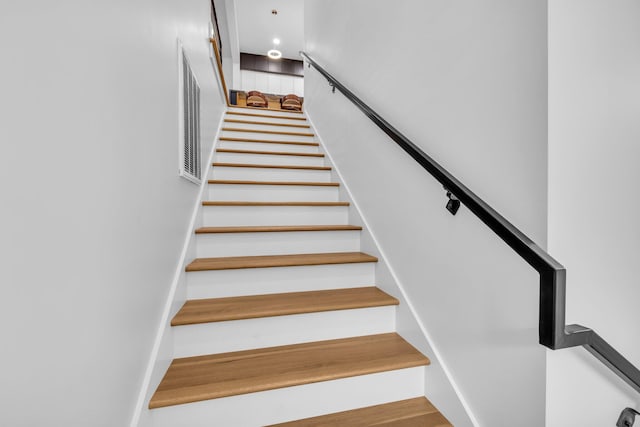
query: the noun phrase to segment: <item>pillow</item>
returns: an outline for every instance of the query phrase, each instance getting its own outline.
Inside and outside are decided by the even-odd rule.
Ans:
[[[289,94],[284,96],[280,99],[282,109],[295,110],[300,111],[301,109],[301,101],[299,97],[293,94]]]
[[[259,96],[254,95],[248,97],[246,102],[248,106],[264,107],[268,106],[266,100]]]
[[[251,91],[249,92],[248,93],[248,97],[257,96],[255,97],[259,97],[265,102],[263,103],[268,103],[268,101],[265,95],[262,93],[258,91]]]

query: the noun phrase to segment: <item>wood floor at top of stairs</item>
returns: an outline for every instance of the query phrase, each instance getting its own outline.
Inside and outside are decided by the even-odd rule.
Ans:
[[[274,389],[394,370],[429,365],[429,359],[395,333],[382,334],[258,349],[211,355],[174,359],[149,404],[150,409]]]
[[[304,114],[304,111],[287,110],[271,108],[259,107],[244,106],[238,105],[228,104],[228,107],[237,109],[241,109],[251,111],[251,110],[256,111],[267,111],[271,113],[284,113],[281,117],[280,115],[277,117],[288,118],[288,114]],[[226,113],[233,113],[231,110]]]
[[[228,112],[225,114],[231,115],[235,115],[253,117],[268,118],[272,118],[290,120],[306,121],[306,117],[291,117],[279,115],[263,114],[248,113],[236,112]]]

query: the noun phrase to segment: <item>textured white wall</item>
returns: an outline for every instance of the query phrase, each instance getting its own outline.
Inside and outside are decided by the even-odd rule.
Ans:
[[[259,72],[248,70],[240,70],[241,80],[240,90],[247,91],[256,90],[267,93],[284,95],[289,94],[294,94],[300,96],[304,96],[304,78],[300,77],[269,73]]]
[[[545,2],[534,0],[434,2],[396,1],[391,5],[380,0],[307,0],[305,7],[306,50],[328,70],[533,239],[544,245],[546,240],[547,156],[547,11]],[[545,349],[537,344],[538,275],[463,207],[455,218],[444,209],[446,198],[443,189],[340,94],[332,94],[326,80],[311,69],[305,69],[306,108],[367,220],[437,348],[480,426],[544,426],[545,412]],[[427,394],[457,426],[470,425],[465,416],[451,403],[443,376],[427,374]]]
[[[3,200],[0,209],[0,255],[3,281],[0,316],[0,334],[3,338],[0,360],[0,426],[125,426],[132,415],[161,314],[199,188],[178,176],[178,124],[177,37],[181,37],[202,88],[203,153],[209,153],[223,104],[208,56],[209,0],[161,0],[90,2],[78,0],[51,2],[36,0],[7,4],[0,15],[0,40],[3,62],[0,84],[0,185]]]
[[[568,271],[567,322],[583,324],[594,329],[634,364],[640,367],[640,344],[637,339],[640,328],[640,279],[640,222],[640,194],[637,187],[640,182],[640,40],[640,2],[631,0],[605,2],[594,0],[550,0],[549,9],[549,248],[564,264]],[[548,353],[548,427],[614,425],[621,410],[628,405],[640,409],[640,396],[584,350],[580,348]]]

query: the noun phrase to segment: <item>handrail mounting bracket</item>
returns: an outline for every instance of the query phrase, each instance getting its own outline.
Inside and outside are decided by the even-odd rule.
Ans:
[[[459,209],[461,204],[460,200],[448,190],[445,187],[447,197],[449,199],[446,205],[446,209],[453,215],[455,216]]]
[[[637,411],[632,408],[627,407],[622,411],[616,424],[617,427],[630,427],[634,425],[636,415],[640,415]]]

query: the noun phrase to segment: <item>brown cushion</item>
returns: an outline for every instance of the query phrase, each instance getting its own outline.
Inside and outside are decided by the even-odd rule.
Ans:
[[[280,99],[282,109],[295,110],[301,111],[301,99],[297,96],[293,94],[289,94],[284,96]]]
[[[281,98],[281,102],[283,102],[287,100],[294,100],[298,102],[299,103],[301,103],[301,101],[299,97],[293,94],[289,94],[287,95],[286,95]]]
[[[246,102],[248,106],[254,106],[263,107],[267,106],[267,102],[262,98],[258,96],[249,96]]]
[[[259,97],[265,102],[263,103],[268,103],[268,101],[265,95],[262,93],[258,91],[249,91],[248,94],[248,98],[253,97]]]
[[[299,101],[293,100],[287,100],[283,102],[282,101],[281,108],[285,109],[294,110],[301,110],[301,105]]]

